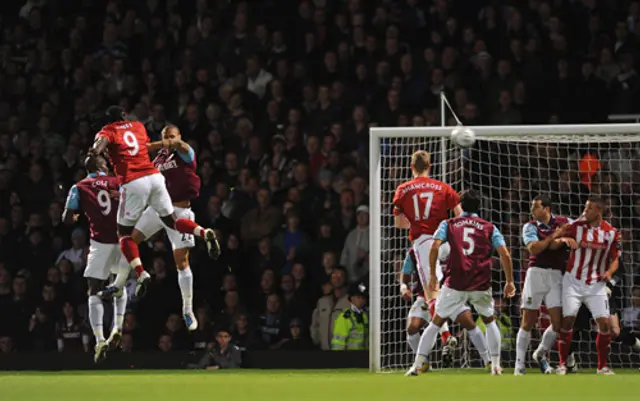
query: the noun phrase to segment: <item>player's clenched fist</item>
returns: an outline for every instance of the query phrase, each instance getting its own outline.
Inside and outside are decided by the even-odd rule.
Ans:
[[[504,289],[504,294],[505,298],[511,298],[515,296],[516,291],[515,287],[514,282],[507,282]]]

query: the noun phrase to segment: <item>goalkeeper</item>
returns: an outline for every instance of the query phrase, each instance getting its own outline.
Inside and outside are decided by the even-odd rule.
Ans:
[[[620,310],[616,294],[616,289],[622,281],[625,271],[622,257],[619,260],[619,268],[612,278],[607,284],[607,294],[609,298],[611,336],[612,342],[627,346],[640,353],[640,340],[632,332],[630,328],[620,328]],[[573,342],[567,362],[567,366],[568,372],[575,373],[579,370],[575,357],[575,352],[579,351],[579,347],[578,342]],[[581,328],[588,333],[590,329],[590,321],[586,310],[583,304],[579,315],[586,317],[582,320],[585,324]]]

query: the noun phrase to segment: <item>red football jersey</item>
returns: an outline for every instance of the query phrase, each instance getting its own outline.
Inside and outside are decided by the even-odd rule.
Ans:
[[[137,121],[123,121],[110,124],[103,127],[101,131],[96,134],[96,138],[103,137],[107,139],[109,143],[107,147],[107,151],[115,172],[121,185],[141,177],[159,173],[159,172],[150,160],[146,145],[149,141],[144,125]]]
[[[410,222],[410,228],[409,239],[414,240],[424,234],[433,235],[441,222],[449,217],[448,212],[460,203],[460,199],[458,193],[447,184],[437,180],[427,177],[418,177],[400,185],[397,190],[393,200],[394,210],[394,215],[404,214]]]
[[[608,268],[610,263],[618,257],[620,253],[620,233],[609,223],[603,220],[598,227],[592,227],[584,220],[579,220],[571,224],[565,236],[574,238],[578,244],[578,248],[571,251],[567,265],[565,274],[570,274],[587,285],[591,285],[601,280]]]

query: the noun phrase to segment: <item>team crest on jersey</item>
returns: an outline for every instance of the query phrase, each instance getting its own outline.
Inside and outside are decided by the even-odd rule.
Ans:
[[[531,304],[532,302],[532,297],[528,297],[526,301],[527,304]]]

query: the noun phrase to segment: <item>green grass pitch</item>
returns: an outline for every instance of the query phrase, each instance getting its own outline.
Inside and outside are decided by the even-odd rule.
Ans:
[[[481,370],[455,370],[429,373],[418,377],[405,378],[402,374],[373,374],[363,370],[294,371],[241,370],[233,371],[113,371],[78,372],[0,372],[0,401],[201,401],[242,401],[246,400],[257,401],[371,401],[408,400],[423,401],[440,400],[497,401],[502,400],[531,401],[613,401],[640,400],[640,373],[636,370],[618,370],[616,376],[598,376],[592,371],[566,376],[543,376],[531,370],[525,377],[514,377],[508,369],[502,377],[493,377]]]

